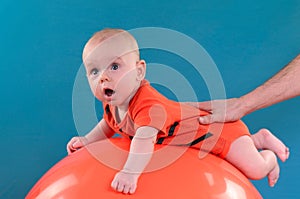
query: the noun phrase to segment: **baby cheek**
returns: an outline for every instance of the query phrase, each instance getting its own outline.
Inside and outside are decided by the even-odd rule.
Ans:
[[[98,85],[96,81],[90,80],[89,81],[89,85],[92,92],[95,97],[97,93],[97,90],[101,88],[98,88]]]
[[[102,98],[103,93],[101,91],[101,87],[96,85],[94,88],[93,94],[100,100],[100,98]]]

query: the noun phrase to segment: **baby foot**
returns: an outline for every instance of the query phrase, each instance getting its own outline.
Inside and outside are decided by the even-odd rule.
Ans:
[[[256,141],[255,145],[258,146],[259,149],[268,149],[274,152],[279,158],[283,162],[284,162],[288,159],[290,152],[289,153],[289,148],[285,146],[285,144],[270,132],[270,131],[266,129],[262,129],[257,132],[257,133],[252,136],[255,137],[254,141]]]
[[[277,163],[273,170],[272,169],[268,175],[268,178],[269,186],[274,187],[274,186],[277,182],[279,178],[280,169],[278,164]]]

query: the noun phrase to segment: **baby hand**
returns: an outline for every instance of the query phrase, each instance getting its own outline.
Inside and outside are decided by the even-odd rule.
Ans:
[[[133,194],[135,191],[137,187],[137,182],[140,175],[138,174],[127,172],[123,170],[116,174],[111,184],[111,187],[115,190],[119,192],[123,192],[125,194],[129,194],[127,193]]]
[[[68,142],[67,147],[68,154],[70,154],[81,148],[87,144],[88,142],[88,140],[84,137],[74,137]]]

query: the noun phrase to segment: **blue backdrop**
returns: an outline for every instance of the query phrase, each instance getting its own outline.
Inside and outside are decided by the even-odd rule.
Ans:
[[[81,52],[84,44],[95,31],[107,27],[117,27],[128,29],[151,26],[168,28],[184,33],[201,44],[214,60],[222,76],[228,97],[238,97],[255,88],[277,72],[300,52],[300,2],[296,0],[234,1],[201,0],[197,1],[163,0],[142,1],[134,0],[123,1],[75,0],[49,0],[41,1],[37,0],[17,1],[2,0],[0,4],[0,56],[1,60],[0,75],[0,137],[1,165],[0,198],[23,198],[33,185],[49,168],[66,155],[65,147],[68,140],[77,133],[72,116],[72,91],[75,78],[81,63]],[[263,127],[269,128],[290,147],[291,153],[290,159],[281,166],[281,175],[278,184],[273,188],[268,187],[266,179],[252,182],[265,198],[295,198],[300,193],[299,186],[300,148],[297,144],[300,140],[299,98],[295,98],[253,113],[243,118],[253,133]],[[157,53],[144,52],[144,59],[163,63]],[[190,80],[196,88],[199,83],[192,76]],[[205,94],[200,100],[208,100]],[[174,62],[173,67],[179,66]]]

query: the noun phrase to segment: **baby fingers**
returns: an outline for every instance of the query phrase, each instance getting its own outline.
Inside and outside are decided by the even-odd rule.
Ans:
[[[136,188],[137,187],[133,184],[127,184],[119,183],[117,186],[117,188],[115,190],[122,193],[127,194],[133,194],[135,192]]]
[[[135,191],[137,187],[136,182],[131,180],[132,179],[121,178],[125,176],[121,176],[123,175],[119,173],[119,176],[118,173],[113,181],[112,180],[111,187],[118,192],[120,192],[126,194],[133,194]]]

